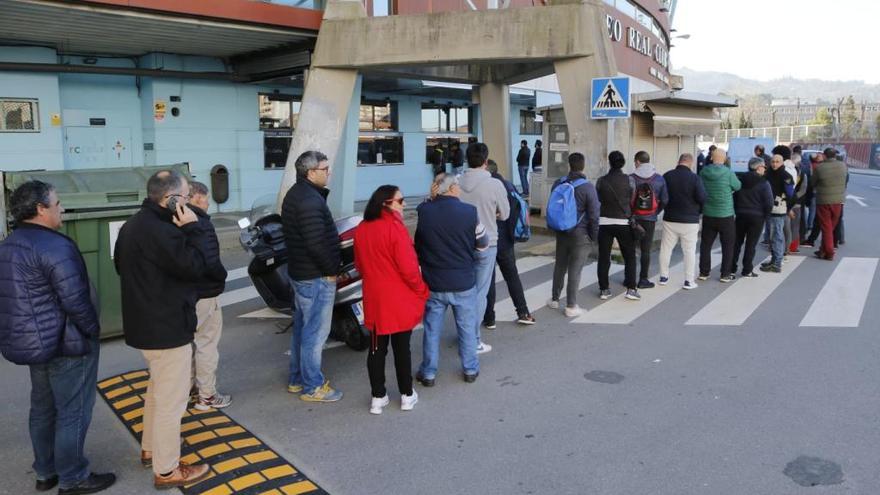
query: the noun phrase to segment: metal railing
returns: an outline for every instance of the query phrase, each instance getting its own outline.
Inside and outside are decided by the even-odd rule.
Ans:
[[[731,138],[750,137],[769,137],[774,139],[778,143],[801,141],[807,139],[827,139],[831,137],[833,132],[833,125],[798,125],[796,126],[787,126],[737,129],[728,129],[722,130],[711,139],[717,143],[724,143],[729,142]]]

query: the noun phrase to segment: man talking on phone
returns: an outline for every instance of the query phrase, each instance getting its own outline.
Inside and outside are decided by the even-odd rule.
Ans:
[[[186,204],[190,196],[188,180],[177,171],[163,170],[151,176],[147,184],[147,196],[140,210],[127,221],[120,231],[115,247],[114,260],[121,282],[123,324],[126,344],[141,351],[148,365],[150,376],[144,405],[141,462],[146,467],[152,467],[155,488],[167,488],[192,484],[210,475],[208,464],[189,465],[180,461],[180,426],[189,398],[193,338],[197,322],[195,307],[198,296],[196,285],[205,275],[211,263],[207,248],[207,236],[196,215]]]

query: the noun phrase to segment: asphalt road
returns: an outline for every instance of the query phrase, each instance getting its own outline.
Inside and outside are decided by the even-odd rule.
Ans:
[[[421,399],[413,412],[401,412],[390,361],[387,374],[392,403],[381,416],[370,415],[366,355],[341,347],[325,351],[325,373],[346,396],[337,404],[306,404],[285,392],[289,334],[275,334],[282,321],[239,317],[262,307],[251,298],[225,307],[219,387],[235,399],[227,413],[270,445],[331,494],[718,494],[880,494],[880,359],[880,270],[875,269],[880,252],[876,238],[880,208],[880,176],[853,175],[849,190],[867,206],[850,199],[845,207],[846,242],[833,263],[814,259],[810,248],[788,259],[782,275],[767,274],[725,286],[716,277],[692,291],[663,289],[639,302],[598,301],[594,284],[579,293],[588,316],[574,322],[544,306],[553,265],[542,260],[520,261],[535,267],[522,275],[539,324],[530,328],[500,321],[497,329],[482,333],[495,350],[481,357],[481,375],[474,385],[460,379],[451,324],[445,338],[436,388],[417,387]],[[26,368],[0,363],[0,389],[6,405],[0,412],[0,493],[20,494],[32,492],[31,454],[27,431],[28,377]],[[121,477],[112,494],[153,494],[150,474],[139,467],[137,444],[99,398],[86,449],[96,470],[114,470]],[[104,343],[99,379],[144,366],[139,354],[117,340]],[[422,332],[416,331],[413,345],[414,367],[420,361]],[[230,281],[229,290],[247,288],[246,279]],[[243,262],[241,255],[230,253],[230,267]],[[507,298],[503,283],[499,284],[499,301]]]

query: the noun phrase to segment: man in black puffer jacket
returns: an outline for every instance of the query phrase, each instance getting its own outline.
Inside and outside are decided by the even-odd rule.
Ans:
[[[294,290],[294,311],[288,392],[298,394],[302,400],[313,402],[332,402],[341,399],[342,393],[330,387],[321,370],[322,348],[330,332],[333,306],[336,288],[336,277],[341,261],[340,242],[338,232],[326,202],[330,172],[327,158],[322,152],[308,151],[298,157],[295,163],[297,181],[286,194],[282,206],[282,223],[288,255],[288,270]]]
[[[206,234],[206,254],[210,262],[204,278],[196,284],[198,295],[198,301],[196,305],[197,327],[194,339],[194,381],[197,394],[197,400],[194,406],[197,410],[221,409],[227,407],[232,403],[229,395],[218,393],[216,385],[216,372],[219,361],[218,347],[222,332],[223,322],[222,312],[218,297],[224,291],[227,272],[220,260],[218,240],[215,229],[207,212],[209,205],[207,185],[193,180],[190,184],[191,195],[188,206],[197,214],[199,224]]]
[[[742,188],[734,194],[734,206],[736,217],[736,238],[734,250],[732,273],[737,271],[737,265],[742,247],[745,242],[742,264],[743,268],[741,273],[743,277],[757,277],[753,270],[753,265],[756,245],[763,231],[765,223],[770,214],[773,207],[773,197],[770,185],[764,177],[766,170],[765,161],[760,157],[753,157],[748,164],[750,171],[741,177]]]
[[[195,306],[199,295],[195,284],[201,281],[213,262],[207,251],[207,235],[199,224],[197,215],[186,205],[190,192],[188,180],[178,172],[163,169],[151,176],[147,183],[147,195],[140,210],[122,226],[116,244],[114,261],[120,277],[123,322],[126,344],[140,350],[147,362],[150,377],[144,404],[141,463],[153,468],[155,488],[167,488],[194,483],[210,474],[208,464],[187,464],[180,462],[180,421],[186,410],[189,396],[193,339],[197,324]]]
[[[99,350],[99,322],[84,261],[73,241],[56,230],[62,226],[61,215],[64,211],[53,187],[41,181],[29,181],[18,187],[11,196],[11,211],[16,227],[12,234],[0,244],[0,346],[4,357],[17,364],[29,364],[32,387],[29,425],[35,460],[33,465],[37,491],[47,491],[60,483],[59,494],[98,492],[115,483],[114,474],[90,474],[89,463],[82,451],[95,400]]]

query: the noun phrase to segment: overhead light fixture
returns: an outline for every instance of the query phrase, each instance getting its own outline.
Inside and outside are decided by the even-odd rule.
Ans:
[[[96,57],[86,57],[84,58],[83,59],[83,63],[89,65],[93,65],[97,63],[97,61],[98,61]]]
[[[472,90],[473,86],[469,84],[453,83],[437,81],[422,80],[422,85],[425,87],[444,88],[451,89]]]

